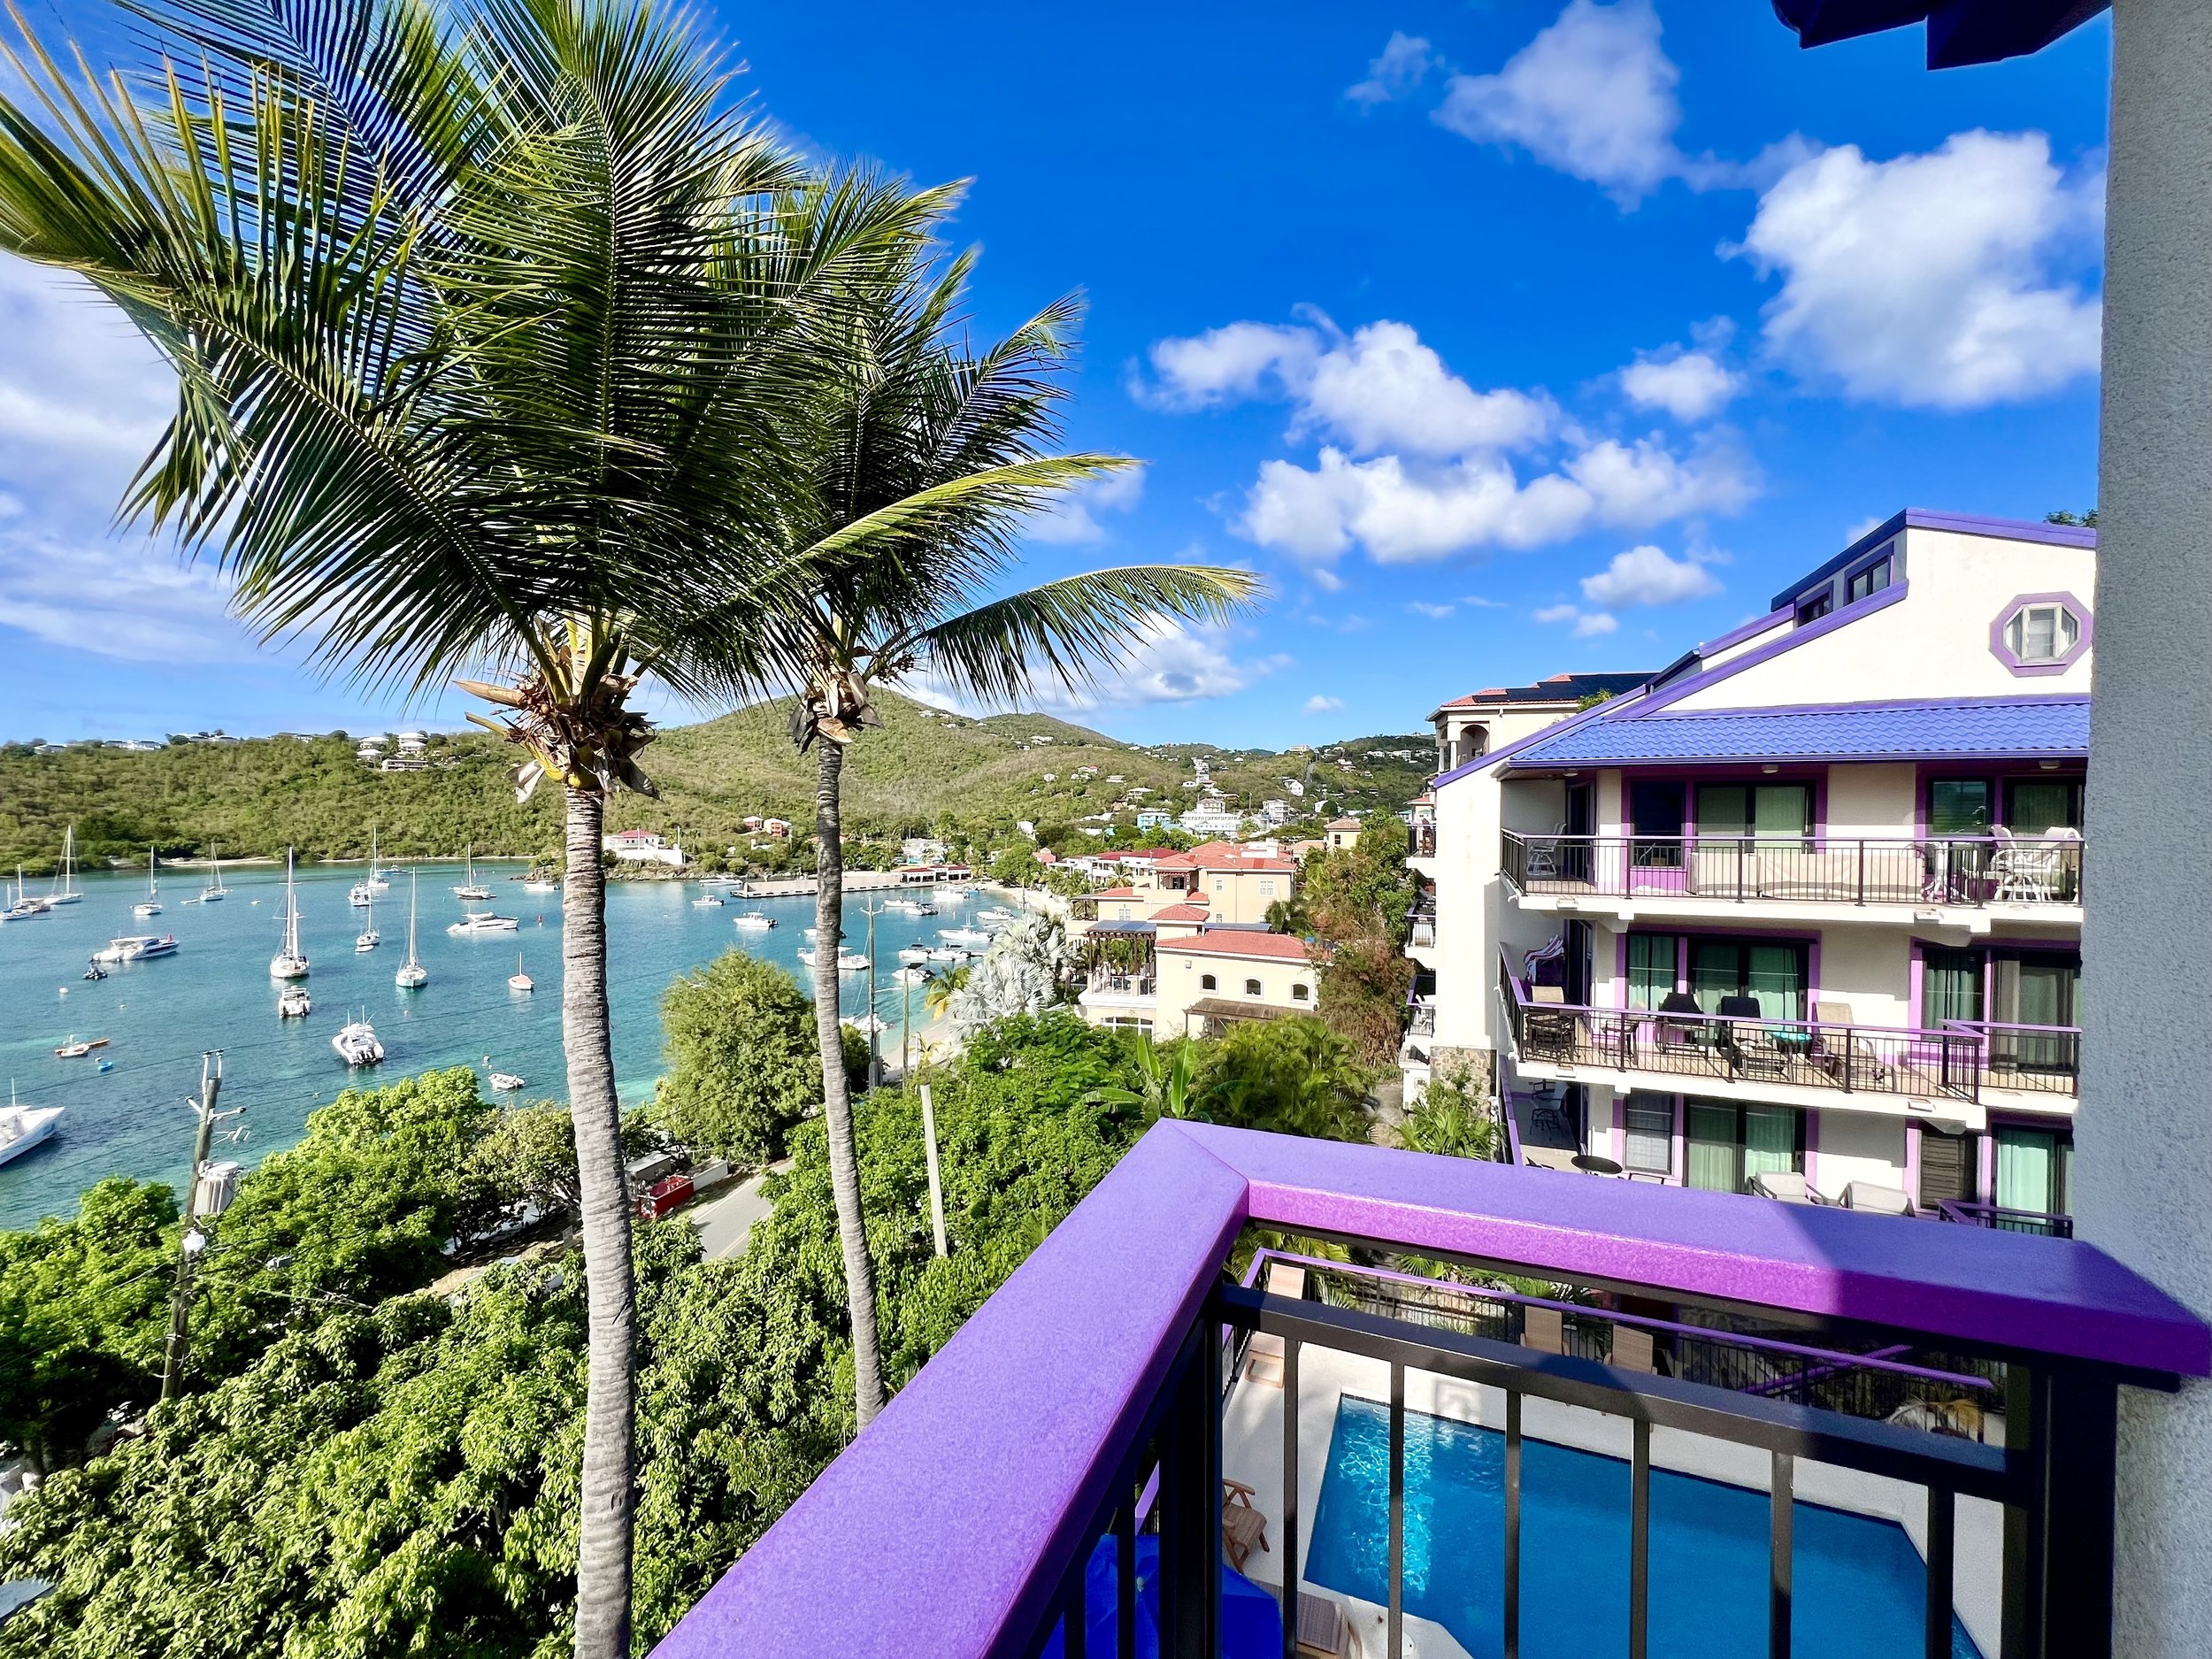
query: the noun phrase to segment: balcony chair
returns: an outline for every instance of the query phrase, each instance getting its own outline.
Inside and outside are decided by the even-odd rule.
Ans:
[[[1909,1195],[1901,1189],[1863,1180],[1854,1180],[1847,1185],[1843,1196],[1843,1207],[1855,1210],[1893,1216],[1911,1216],[1914,1212]]]
[[[1246,1379],[1265,1386],[1283,1387],[1285,1378],[1285,1344],[1282,1336],[1256,1332],[1250,1336],[1245,1348],[1244,1373]],[[1267,1270],[1265,1293],[1296,1300],[1304,1300],[1306,1286],[1306,1270],[1289,1263],[1271,1263]]]
[[[1732,1050],[1739,1068],[1747,1073],[1778,1079],[1786,1075],[1787,1062],[1776,1041],[1774,1027],[1763,1024],[1740,1023],[1723,1027],[1722,1041]],[[1763,1013],[1757,998],[1746,995],[1723,996],[1717,1010],[1725,1019],[1740,1022],[1760,1021]]]
[[[1816,1023],[1809,1058],[1832,1078],[1841,1081],[1849,1065],[1849,1028],[1854,1023],[1854,1013],[1847,1003],[1833,1001],[1819,1001],[1813,1005]],[[1831,1027],[1843,1027],[1841,1033],[1831,1036]]]
[[[1540,984],[1530,989],[1531,1004],[1555,1006],[1561,1011],[1539,1013],[1533,1005],[1524,1020],[1525,1044],[1532,1055],[1567,1061],[1573,1057],[1579,1014],[1565,1011],[1563,987]]]
[[[1525,851],[1524,875],[1530,879],[1557,879],[1561,872],[1558,861],[1559,838],[1564,835],[1565,826],[1563,822],[1555,827],[1547,837],[1524,837]]]
[[[1225,1478],[1221,1526],[1224,1553],[1233,1569],[1241,1573],[1255,1546],[1263,1553],[1271,1553],[1265,1537],[1266,1517],[1252,1505],[1255,1488],[1240,1481]]]
[[[1296,1596],[1295,1653],[1303,1659],[1356,1659],[1363,1652],[1356,1631],[1339,1601],[1301,1590]]]
[[[1613,1330],[1610,1364],[1614,1369],[1655,1375],[1657,1370],[1655,1344],[1653,1333],[1646,1328],[1617,1325]]]
[[[1717,1030],[1690,994],[1678,990],[1665,994],[1658,1011],[1663,1018],[1655,1025],[1655,1044],[1661,1053],[1701,1053],[1715,1048],[1718,1041]]]
[[[1820,1205],[1825,1202],[1809,1184],[1802,1172],[1781,1171],[1763,1171],[1753,1176],[1748,1185],[1751,1194],[1780,1202],[1804,1205]]]
[[[1521,1345],[1537,1352],[1555,1355],[1564,1354],[1564,1328],[1562,1310],[1525,1305]]]
[[[2063,856],[2056,846],[2022,840],[2001,826],[1992,831],[1998,845],[1993,865],[1997,902],[2051,903],[2058,897]]]

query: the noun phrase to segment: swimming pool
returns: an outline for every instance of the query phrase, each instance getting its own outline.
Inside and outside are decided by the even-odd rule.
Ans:
[[[1625,1461],[1525,1439],[1522,1493],[1522,1650],[1525,1659],[1571,1659],[1626,1651],[1630,1475]],[[1404,1606],[1408,1612],[1440,1623],[1477,1659],[1501,1655],[1504,1445],[1501,1432],[1409,1409],[1405,1414]],[[1650,1479],[1650,1659],[1760,1659],[1767,1653],[1769,1507],[1766,1494],[1656,1469]],[[1794,1517],[1793,1651],[1801,1659],[1916,1659],[1923,1650],[1924,1563],[1900,1525],[1798,1502]],[[1347,1394],[1340,1399],[1303,1576],[1331,1589],[1379,1604],[1388,1601],[1388,1406]],[[1978,1648],[1954,1618],[1953,1659],[1982,1659]]]

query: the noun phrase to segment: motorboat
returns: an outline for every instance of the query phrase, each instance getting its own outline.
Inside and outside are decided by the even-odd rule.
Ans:
[[[494,1091],[501,1093],[512,1093],[526,1087],[526,1079],[517,1074],[488,1069],[488,1056],[485,1061],[488,1071],[488,1080]]]
[[[521,885],[524,891],[539,894],[555,893],[561,890],[561,883],[550,874],[534,870],[525,876]]]
[[[1002,924],[1010,924],[1020,919],[1020,913],[1000,907],[992,907],[979,911],[977,920],[984,922],[995,922]]]
[[[865,1015],[844,1018],[841,1023],[864,1033],[880,1033],[889,1029],[889,1024],[880,1017],[872,1013]]]
[[[910,987],[926,984],[933,977],[925,967],[918,966],[904,966],[895,971],[891,976],[895,984]]]
[[[311,1013],[311,1002],[307,989],[303,986],[293,984],[286,987],[280,994],[278,1010],[280,1019],[304,1018]]]
[[[803,935],[808,941],[812,942],[817,941],[818,936],[818,928],[811,926],[803,929]]]
[[[380,1064],[385,1059],[385,1051],[370,1021],[365,1018],[346,1023],[332,1039],[332,1047],[349,1067],[359,1067]]]
[[[472,863],[472,843],[465,853],[465,884],[450,889],[454,895],[466,902],[489,902],[493,896],[490,891],[480,884],[474,875]]]
[[[83,979],[89,981],[97,981],[104,980],[109,977],[106,970],[96,962],[87,969],[86,972],[81,976]]]
[[[79,1040],[72,1033],[65,1044],[56,1047],[53,1053],[58,1058],[73,1058],[82,1057],[109,1045],[110,1039],[104,1037],[89,1040]]]
[[[111,940],[106,948],[93,954],[91,960],[95,964],[115,964],[136,962],[174,954],[179,947],[173,934],[121,936]]]
[[[414,873],[411,869],[411,891],[407,958],[394,978],[396,985],[401,988],[413,989],[421,987],[428,979],[427,971],[418,959],[416,949],[416,880]]]
[[[740,930],[764,932],[777,926],[774,918],[762,912],[756,910],[743,913],[733,918],[733,925]]]
[[[52,1139],[66,1110],[63,1107],[25,1108],[17,1103],[12,1086],[10,1107],[0,1114],[0,1164],[4,1164]]]
[[[988,945],[992,935],[981,929],[962,927],[941,930],[940,937],[949,944],[969,949],[979,949]]]
[[[357,937],[355,947],[357,953],[365,953],[378,948],[380,943],[380,935],[376,928],[372,903],[366,921],[367,925]]]
[[[933,963],[956,963],[970,956],[970,952],[961,948],[951,946],[941,946],[929,949],[926,953],[927,960]]]
[[[446,931],[450,935],[467,936],[517,931],[519,918],[499,915],[490,910],[466,912],[463,920],[450,925]]]
[[[149,892],[146,899],[133,906],[133,915],[144,918],[158,915],[163,910],[157,897],[157,849],[150,843],[150,863]]]
[[[691,902],[693,908],[718,908],[724,907],[726,902],[720,895],[703,892]]]
[[[222,881],[219,844],[211,843],[211,869],[208,879],[197,898],[201,903],[219,902],[228,895],[228,890]]]
[[[73,825],[65,830],[61,867],[53,889],[46,896],[46,902],[49,907],[76,903],[81,901],[83,894],[76,886]]]
[[[270,960],[269,972],[272,978],[282,980],[298,979],[306,977],[310,971],[310,961],[304,955],[301,945],[293,850],[288,848],[288,864],[284,935],[280,951]]]
[[[511,992],[526,993],[534,991],[534,980],[524,971],[522,955],[518,952],[517,972],[508,979],[507,983]]]
[[[866,971],[872,965],[869,957],[861,952],[841,951],[837,956],[837,965],[840,971],[848,972]]]
[[[897,961],[906,964],[919,964],[927,960],[929,952],[926,947],[917,945],[900,949],[896,953]]]
[[[373,892],[365,881],[355,883],[349,887],[348,896],[349,903],[356,908],[370,906],[373,902]]]

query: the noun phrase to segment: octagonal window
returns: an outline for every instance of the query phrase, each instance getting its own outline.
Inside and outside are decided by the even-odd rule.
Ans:
[[[2086,606],[2070,594],[2042,594],[2016,597],[1998,618],[1992,628],[1992,652],[2017,675],[2061,673],[2082,655],[2090,641],[2091,620]]]

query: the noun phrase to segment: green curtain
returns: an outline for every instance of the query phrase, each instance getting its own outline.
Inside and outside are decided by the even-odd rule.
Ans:
[[[1738,1117],[1736,1107],[1691,1102],[1686,1110],[1686,1186],[1703,1191],[1738,1192],[1741,1187],[1740,1156],[1736,1137]]]
[[[1722,998],[1738,994],[1741,980],[1741,949],[1732,941],[1694,940],[1690,951],[1690,988],[1700,1008],[1709,1013],[1717,1012]]]
[[[2006,826],[2017,836],[2040,836],[2057,827],[2078,827],[2078,785],[2070,781],[2023,781],[2009,785]]]
[[[1762,1173],[1792,1171],[1798,1168],[1797,1137],[1797,1112],[1790,1108],[1748,1106],[1744,1109],[1744,1180]]]
[[[1747,994],[1756,998],[1763,1018],[1801,1019],[1805,988],[1802,950],[1797,945],[1723,940],[1696,940],[1691,945],[1691,989],[1701,1010],[1717,1013],[1723,997]]]
[[[1923,949],[1922,1008],[1923,1030],[1941,1030],[1947,1020],[1978,1020],[1984,1018],[1984,959],[1978,951],[1925,945]]]
[[[1697,833],[1701,837],[1754,836],[1762,840],[1800,840],[1810,833],[1810,791],[1804,784],[1755,786],[1700,786],[1696,794]]]
[[[1678,956],[1678,937],[1674,935],[1632,933],[1627,941],[1630,1007],[1655,1010],[1676,987]]]
[[[1999,1129],[1996,1133],[1996,1168],[1995,1202],[2003,1207],[2038,1212],[2052,1211],[2056,1202],[2057,1141],[2053,1132],[2024,1129]]]
[[[1752,945],[1748,952],[1748,990],[1757,999],[1762,1017],[1775,1019],[1795,1019],[1801,1017],[1803,987],[1799,971],[1801,954],[1796,947],[1788,945]]]

